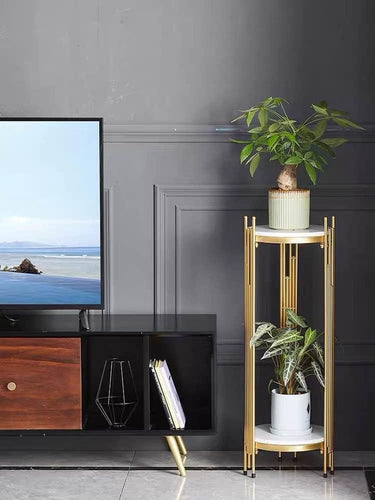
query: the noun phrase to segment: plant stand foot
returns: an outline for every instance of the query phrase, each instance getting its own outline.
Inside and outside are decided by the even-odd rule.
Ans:
[[[323,473],[323,478],[327,478],[327,473]]]
[[[334,473],[334,470],[331,470],[330,473],[332,475],[334,475],[335,471]]]
[[[244,470],[243,472],[244,473],[242,474],[247,476],[247,471]]]
[[[251,475],[252,478],[255,478],[256,476],[255,472],[254,474],[253,472]]]

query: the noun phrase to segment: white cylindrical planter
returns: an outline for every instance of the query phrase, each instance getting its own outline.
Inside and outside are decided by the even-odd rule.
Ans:
[[[312,429],[310,422],[311,409],[310,392],[293,395],[281,394],[275,389],[273,389],[271,395],[271,423],[270,432],[273,434],[283,436],[302,436],[311,433]]]
[[[271,189],[268,191],[269,227],[273,229],[283,229],[296,230],[307,229],[309,226],[310,210],[310,190],[306,189],[300,189],[285,191],[278,189]]]

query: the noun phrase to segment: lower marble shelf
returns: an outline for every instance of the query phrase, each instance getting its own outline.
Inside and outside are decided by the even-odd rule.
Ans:
[[[288,452],[299,451],[307,451],[319,449],[322,449],[324,440],[324,429],[320,426],[312,426],[312,433],[302,436],[294,436],[296,437],[274,435],[270,431],[270,424],[263,424],[255,427],[255,447],[260,450]]]

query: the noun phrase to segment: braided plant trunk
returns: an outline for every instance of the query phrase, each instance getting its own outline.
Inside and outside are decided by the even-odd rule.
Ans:
[[[284,165],[281,170],[279,175],[277,179],[278,188],[284,191],[294,190],[297,189],[297,180],[296,173],[297,165]]]

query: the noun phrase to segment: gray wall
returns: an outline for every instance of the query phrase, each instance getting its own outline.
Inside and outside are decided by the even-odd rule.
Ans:
[[[374,101],[375,71],[372,62],[375,35],[370,20],[374,19],[375,5],[371,0],[356,2],[344,0],[305,2],[298,0],[189,0],[126,0],[7,0],[0,6],[0,113],[4,116],[103,116],[105,121],[105,184],[108,191],[110,311],[128,313],[203,312],[218,314],[218,435],[207,438],[190,438],[188,446],[200,449],[240,449],[242,445],[243,382],[242,216],[257,215],[259,223],[266,223],[265,185],[273,185],[277,167],[264,166],[252,182],[238,161],[238,147],[228,142],[231,135],[226,129],[237,111],[269,95],[281,95],[291,100],[293,111],[300,117],[310,103],[325,98],[332,106],[347,109],[356,121],[370,124],[365,134],[348,134],[349,143],[342,148],[313,193],[313,223],[330,214],[337,216],[337,334],[338,340],[336,436],[337,449],[375,449],[375,439],[364,432],[373,422],[374,406],[369,393],[375,370],[374,344],[370,324],[371,293],[375,280],[372,255],[375,176],[372,160],[375,150]],[[88,440],[73,441],[23,438],[2,440],[4,447],[64,446],[93,447],[162,447],[160,440]],[[301,305],[306,315],[320,321],[319,302],[321,291],[310,266],[321,263],[319,251],[307,250],[301,265],[306,277],[301,282]],[[266,300],[267,285],[274,291],[277,270],[265,250],[260,314],[275,314],[277,303]],[[263,384],[269,367],[258,368],[260,397],[259,418],[267,418],[268,401]]]

